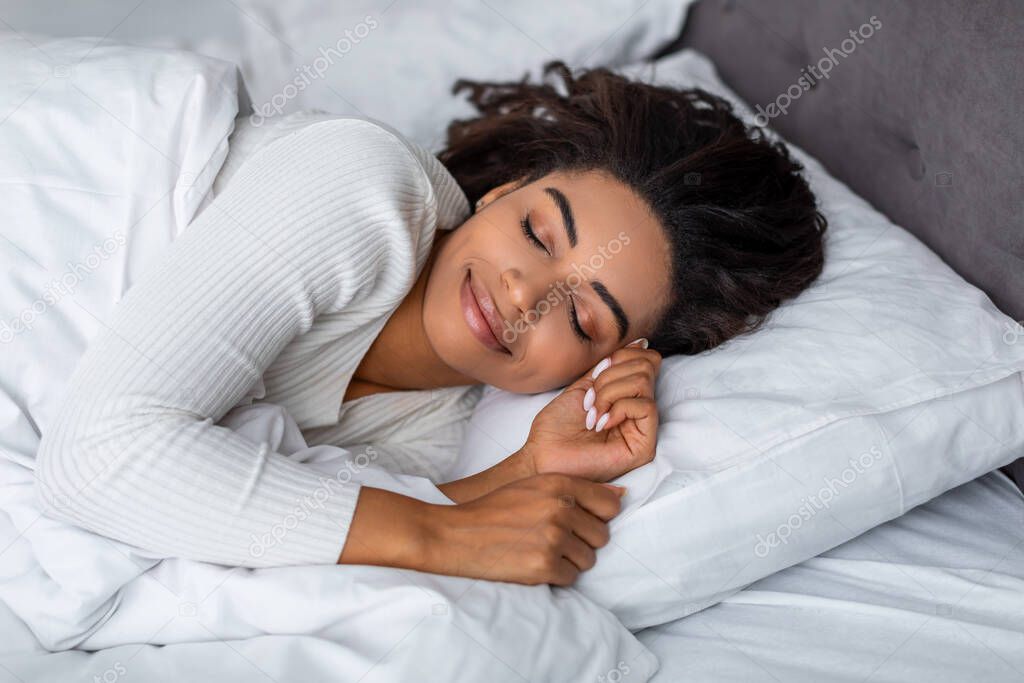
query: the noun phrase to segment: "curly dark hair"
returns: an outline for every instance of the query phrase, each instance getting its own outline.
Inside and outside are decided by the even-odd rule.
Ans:
[[[735,336],[757,329],[771,311],[806,288],[823,268],[823,236],[827,226],[798,164],[781,142],[772,142],[760,128],[744,126],[727,100],[699,88],[679,89],[633,81],[604,68],[581,70],[576,75],[561,61],[546,63],[540,83],[529,83],[529,75],[517,82],[483,82],[458,79],[452,93],[466,92],[478,115],[449,124],[446,147],[437,155],[473,203],[489,190],[507,182],[530,183],[552,172],[605,171],[638,193],[657,217],[671,246],[671,292],[650,338],[650,346],[663,354],[695,354],[714,347]]]

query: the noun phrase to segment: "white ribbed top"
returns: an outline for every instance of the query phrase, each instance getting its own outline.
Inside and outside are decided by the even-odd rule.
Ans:
[[[79,363],[53,428],[43,435],[37,458],[38,495],[49,513],[93,531],[163,555],[248,567],[336,562],[344,543],[358,494],[358,483],[325,486],[321,474],[215,423],[234,406],[261,397],[285,407],[304,431],[324,444],[355,436],[380,437],[372,423],[395,431],[391,407],[405,417],[420,417],[420,436],[431,430],[428,405],[441,401],[464,412],[474,397],[459,387],[448,390],[369,395],[341,405],[348,383],[367,349],[409,290],[427,259],[436,229],[456,228],[468,215],[468,202],[453,178],[431,154],[382,125],[365,119],[303,114],[285,118],[272,131],[240,130],[217,185],[217,195],[171,247],[162,262],[131,288]],[[421,461],[408,434],[394,434],[391,466],[437,476],[444,466]],[[302,506],[305,516],[257,558],[249,550],[255,540],[293,520],[302,500],[325,488],[331,492],[320,510]],[[345,428],[346,411],[366,418]],[[236,144],[250,147],[248,158],[234,154]],[[450,417],[436,423],[450,428]]]

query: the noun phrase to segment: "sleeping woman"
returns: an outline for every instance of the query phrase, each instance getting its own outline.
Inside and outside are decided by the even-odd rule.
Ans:
[[[599,68],[575,73],[556,61],[538,83],[457,82],[455,92],[467,91],[476,114],[449,125],[446,146],[436,157],[377,121],[299,113],[260,125],[239,124],[213,198],[155,268],[133,286],[79,363],[52,429],[43,435],[37,471],[39,497],[51,514],[156,555],[251,567],[328,563],[372,564],[523,583],[571,584],[609,538],[607,522],[619,512],[622,490],[605,483],[653,459],[659,425],[654,390],[663,354],[696,354],[757,327],[769,312],[807,287],[822,270],[824,220],[787,149],[736,119],[728,102],[703,91],[650,86]],[[432,488],[434,500],[352,480],[325,487],[323,471],[219,423],[235,406],[282,405],[309,442],[347,448],[356,443],[397,443],[396,455],[360,467],[389,467]],[[565,387],[535,418],[525,445],[491,468],[459,481],[444,481],[451,450],[409,445],[449,437],[487,384],[512,392],[535,393]],[[257,554],[251,544],[301,508],[304,515]]]

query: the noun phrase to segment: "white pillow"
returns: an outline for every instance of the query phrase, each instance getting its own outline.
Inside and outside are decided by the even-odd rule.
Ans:
[[[185,10],[178,1],[149,2],[138,12],[131,11],[137,3],[121,1],[96,4],[65,3],[57,13],[31,3],[5,9],[5,22],[18,28],[54,34],[107,36],[107,40],[190,49],[239,64],[257,112],[274,116],[304,109],[320,109],[339,114],[367,116],[385,121],[420,144],[436,148],[450,119],[470,113],[464,102],[447,95],[457,78],[514,80],[546,61],[558,58],[573,64],[620,66],[645,58],[680,33],[691,0],[579,0],[556,3],[540,0],[511,3],[476,0],[438,0],[410,2],[351,0],[346,2],[257,0],[242,2],[190,2]]]
[[[950,489],[1007,463],[1024,454],[1024,343],[1014,344],[1016,324],[904,229],[891,223],[799,149],[790,147],[802,164],[828,222],[825,272],[811,288],[776,312],[762,330],[700,355],[665,358],[656,388],[661,424],[656,461],[621,478],[631,488],[624,511],[612,524],[612,542],[600,552],[597,567],[581,576],[576,588],[612,611],[631,629],[663,623],[709,606],[756,580],[829,549]],[[453,478],[483,469],[517,449],[525,440],[534,415],[558,392],[519,397],[488,386],[470,422]],[[704,57],[687,50],[657,62],[655,80],[649,67],[635,67],[629,72],[667,85],[699,86],[739,103]],[[749,109],[741,107],[746,122],[754,120]]]
[[[77,38],[53,40],[0,33],[0,150],[0,224],[5,238],[0,246],[0,387],[17,395],[15,410],[0,391],[0,456],[35,450],[34,439],[56,410],[64,383],[88,343],[123,293],[187,225],[202,204],[225,157],[238,106],[239,71],[233,64],[180,51],[132,47]]]

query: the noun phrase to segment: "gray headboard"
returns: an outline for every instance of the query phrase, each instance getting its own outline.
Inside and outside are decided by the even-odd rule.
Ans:
[[[817,84],[793,99],[787,114],[773,116],[769,125],[822,162],[836,176],[898,224],[910,230],[970,282],[985,290],[997,306],[1017,320],[1024,319],[1024,5],[1017,0],[907,0],[899,3],[874,0],[700,0],[692,7],[681,37],[661,53],[688,46],[711,57],[724,81],[753,106],[769,106],[834,47],[848,52],[847,56],[832,52],[836,62],[827,78],[808,77]],[[856,45],[849,34],[868,23]]]

